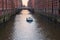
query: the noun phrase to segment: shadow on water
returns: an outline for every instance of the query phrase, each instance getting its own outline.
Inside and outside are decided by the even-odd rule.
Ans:
[[[22,12],[14,17],[16,18],[11,18],[13,19],[1,26],[2,28],[0,28],[0,40],[60,40],[60,25],[58,24],[50,23],[44,20],[43,19],[36,15],[37,16],[29,14],[29,11],[26,10],[22,10],[24,11],[20,11]],[[33,21],[33,22],[30,23],[26,21],[26,18],[30,18],[28,17],[32,17]],[[2,27],[3,25],[4,27]]]
[[[15,16],[12,16],[10,20],[0,25],[0,40],[13,40],[11,38],[13,31],[13,27]]]
[[[41,17],[39,16],[40,17],[36,16],[35,17],[38,23],[38,28],[41,28],[43,33],[47,39],[45,40],[60,40],[60,24],[59,23],[49,22]],[[40,20],[37,20],[38,19]]]
[[[0,28],[4,28],[7,24],[7,27],[10,22],[14,22],[15,15],[13,16],[6,22],[0,24]]]

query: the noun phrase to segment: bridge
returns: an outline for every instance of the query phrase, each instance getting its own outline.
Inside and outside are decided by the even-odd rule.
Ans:
[[[21,9],[26,9],[24,10],[29,9],[33,9],[30,7],[21,7]]]
[[[18,9],[23,10],[28,10],[33,13],[34,13],[34,8],[28,7],[22,7]]]

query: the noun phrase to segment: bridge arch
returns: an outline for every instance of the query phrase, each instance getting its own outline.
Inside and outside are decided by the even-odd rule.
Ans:
[[[22,7],[18,9],[23,10],[28,10],[33,13],[34,13],[34,8],[28,7]]]

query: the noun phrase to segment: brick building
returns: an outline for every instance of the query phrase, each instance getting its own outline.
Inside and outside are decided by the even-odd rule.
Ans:
[[[34,8],[34,0],[29,0],[28,3],[28,7]]]
[[[60,0],[59,1],[59,15],[60,13]]]
[[[41,13],[44,9],[44,1],[42,0],[35,0],[35,10],[40,12],[41,10]]]
[[[0,0],[0,11],[2,7],[2,0]]]
[[[9,9],[10,11],[8,11],[9,13],[13,11],[11,9],[15,9],[15,8],[18,8],[22,6],[22,0],[0,0],[0,15],[3,15],[3,13],[2,12],[4,11],[5,15],[6,13],[5,12],[7,12],[7,11]],[[2,11],[3,10],[3,11]],[[5,11],[4,11],[5,10]]]
[[[15,8],[17,8],[21,7],[22,3],[22,0],[14,0]]]
[[[59,13],[60,11],[59,11],[60,0],[34,0],[34,2],[32,0],[29,1],[30,4],[29,4],[29,6],[33,7],[33,5],[32,4],[34,3],[34,8],[40,12],[41,11],[41,12],[45,12],[45,13],[54,14],[54,15],[59,15],[60,13]],[[39,10],[40,10],[40,11]]]
[[[21,6],[22,5],[22,1],[20,0],[0,0],[0,8],[1,10],[3,5],[4,9],[9,8],[15,8],[13,7],[17,8]]]
[[[48,20],[50,20],[56,22],[60,22],[60,0],[34,0],[34,11],[37,12],[36,14],[40,13],[39,14],[46,16]],[[31,5],[31,4],[29,6],[33,7]],[[30,1],[31,3],[31,0]]]

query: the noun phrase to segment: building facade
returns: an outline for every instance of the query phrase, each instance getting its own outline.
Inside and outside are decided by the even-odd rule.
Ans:
[[[59,10],[58,12],[59,8],[59,0],[35,0],[35,8],[40,9],[44,12],[47,13],[57,15],[59,15]]]
[[[0,15],[4,14],[2,12],[2,11],[6,12],[5,11],[11,12],[12,10],[10,9],[20,8],[22,5],[22,0],[0,0]],[[8,11],[9,10],[11,11]],[[6,14],[6,13],[5,12],[5,14]]]
[[[0,0],[0,8],[1,10],[3,5],[4,9],[9,8],[13,8],[11,7],[15,8],[13,7],[18,8],[22,6],[22,0]]]
[[[14,0],[15,8],[20,8],[22,5],[22,0]]]
[[[34,4],[35,6],[34,2],[36,1],[32,0],[29,0],[28,3],[28,7],[34,8],[35,7]]]
[[[59,1],[59,15],[60,13],[60,0]]]

